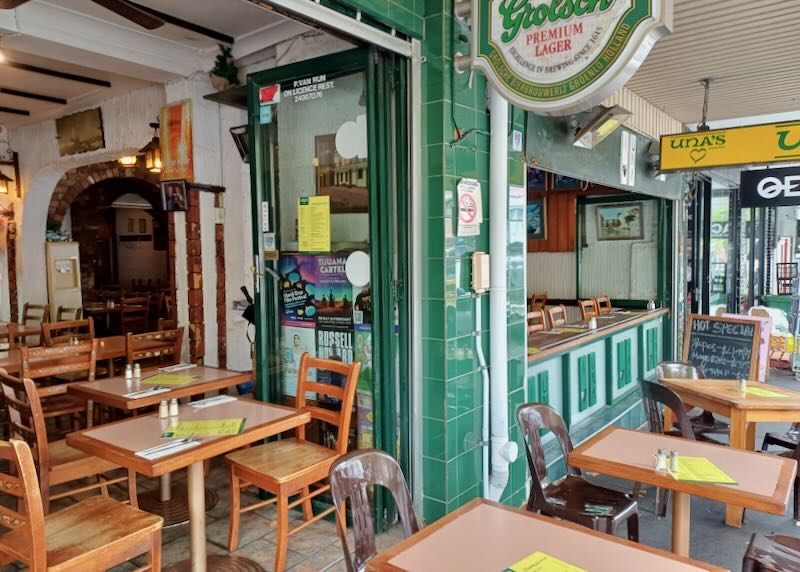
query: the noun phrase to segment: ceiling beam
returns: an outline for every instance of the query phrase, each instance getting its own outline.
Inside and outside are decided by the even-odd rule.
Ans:
[[[6,60],[2,65],[25,71],[49,76],[92,85],[109,88],[111,87],[111,82],[105,80],[101,80],[81,75],[68,73],[32,65],[22,63],[11,60]]]
[[[6,113],[10,114],[26,116],[30,116],[30,111],[13,108],[6,107],[0,106],[0,113]]]
[[[127,3],[144,12],[164,21],[164,22],[201,35],[205,36],[223,44],[231,46],[234,44],[234,37],[203,26],[182,19],[129,0],[127,0]]]
[[[63,105],[67,105],[67,99],[40,94],[14,89],[0,87],[0,94],[5,94],[11,96],[47,102]]]

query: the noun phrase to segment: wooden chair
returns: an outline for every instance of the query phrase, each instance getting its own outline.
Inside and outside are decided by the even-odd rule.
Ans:
[[[126,337],[126,355],[127,363],[132,365],[138,362],[143,370],[151,369],[179,363],[181,355],[184,329],[181,327],[176,329],[138,334],[128,333]]]
[[[10,322],[7,326],[8,334],[8,341],[9,351],[16,350],[28,346],[28,338],[31,337],[20,332],[21,326]]]
[[[753,534],[743,560],[742,572],[800,572],[800,539],[793,537],[782,535],[763,536],[759,534]]]
[[[80,307],[76,308],[71,308],[62,306],[58,306],[57,310],[56,319],[59,322],[67,320],[81,320],[83,310]]]
[[[133,332],[139,333],[148,331],[148,324],[150,301],[149,293],[148,295],[132,297],[128,296],[124,296],[121,300],[120,315],[122,334]]]
[[[700,380],[704,379],[704,374],[700,369],[693,365],[685,362],[671,361],[657,363],[656,372],[656,376],[658,381],[668,378],[687,379],[693,379]],[[730,425],[716,419],[711,411],[704,411],[699,415],[691,416],[690,421],[696,438],[700,438],[705,434],[712,434],[729,435],[730,431]]]
[[[546,328],[546,318],[544,310],[535,310],[527,313],[527,332],[530,334],[539,331],[544,331]]]
[[[160,315],[168,319],[177,320],[177,316],[174,298],[172,294],[164,294],[163,299],[163,306],[159,310]],[[163,313],[161,312],[163,307]]]
[[[600,315],[594,299],[588,299],[586,300],[579,300],[578,304],[582,321],[593,317]]]
[[[175,320],[164,318],[159,318],[157,323],[157,327],[158,331],[174,330],[178,329],[178,324],[177,320]]]
[[[789,450],[777,454],[783,457],[794,459],[800,463],[800,448],[797,444],[798,434],[792,433],[790,428],[789,434],[767,433],[762,444],[761,451],[768,452],[770,445],[777,445]],[[793,498],[793,517],[795,521],[800,520],[800,476],[796,474],[793,484],[794,495]]]
[[[40,485],[37,481],[36,469],[30,447],[23,441],[13,440],[9,442],[0,442],[0,459],[7,461],[12,468],[11,474],[0,473],[0,491],[16,498],[18,509],[2,508],[2,525],[11,530],[0,537],[0,566],[16,562],[24,563],[33,572],[57,571],[104,570],[110,569],[140,555],[148,554],[148,565],[137,570],[159,571],[161,567],[161,531],[164,519],[105,497],[92,497],[52,514],[46,514],[46,505],[39,493]]]
[[[638,542],[638,503],[623,493],[598,486],[587,481],[579,469],[567,465],[567,475],[556,483],[548,480],[542,438],[542,430],[552,431],[560,445],[565,461],[573,446],[564,421],[555,409],[540,403],[522,404],[517,410],[517,422],[523,436],[531,479],[531,488],[526,510],[539,513],[569,521],[613,535],[619,523],[627,522],[628,539]],[[586,513],[587,503],[610,507],[607,515],[591,515]]]
[[[74,340],[83,341],[89,341],[95,338],[94,322],[92,316],[84,320],[79,319],[42,324],[42,337],[43,345],[47,347],[69,344]]]
[[[534,293],[528,300],[528,311],[544,310],[547,302],[547,293],[545,292],[543,293]]]
[[[301,358],[298,376],[296,404],[298,410],[310,412],[311,417],[338,428],[335,450],[306,441],[304,425],[296,429],[296,438],[289,438],[234,452],[226,456],[230,469],[231,512],[228,545],[230,552],[235,551],[238,545],[240,513],[250,511],[276,502],[278,526],[274,570],[279,572],[285,570],[288,536],[335,511],[335,506],[313,516],[311,499],[330,490],[330,485],[322,484],[334,462],[347,452],[350,425],[356,386],[360,369],[359,361],[349,365],[339,361],[312,358],[305,352]],[[240,491],[249,485],[271,492],[276,497],[241,508]],[[311,368],[338,374],[344,379],[343,387],[309,381],[308,375]],[[314,392],[334,398],[340,402],[339,413],[306,402],[306,392]],[[306,522],[289,531],[289,509],[302,505]],[[300,497],[290,503],[289,498],[296,495]]]
[[[49,304],[41,305],[25,303],[23,307],[22,324],[27,325],[38,323],[43,323],[49,321],[50,317],[50,308]]]
[[[612,313],[612,305],[610,297],[607,295],[594,298],[596,308],[598,312],[598,315],[606,315]]]
[[[351,505],[355,551],[352,556],[347,540],[346,528],[337,527],[348,572],[363,572],[366,568],[367,562],[377,555],[374,526],[368,491],[368,487],[381,486],[390,491],[394,499],[404,536],[408,537],[421,529],[404,476],[397,462],[387,453],[374,449],[367,449],[352,452],[338,459],[331,467],[329,479],[331,491],[339,522],[346,522],[346,501],[350,501]]]
[[[0,369],[0,380],[10,427],[10,438],[23,440],[30,445],[35,454],[39,477],[39,486],[45,514],[49,513],[50,501],[88,491],[98,489],[107,497],[109,485],[127,481],[130,501],[136,507],[137,501],[134,472],[129,471],[127,476],[108,478],[103,474],[121,467],[112,463],[84,453],[68,446],[64,440],[48,441],[43,410],[39,390],[32,380],[25,378],[21,379],[10,375],[4,370]],[[51,492],[51,487],[89,478],[93,478],[96,482],[82,483],[75,488],[54,493]]]
[[[567,319],[566,308],[562,305],[558,305],[547,308],[547,313],[549,325],[550,328],[554,328],[558,326],[565,325],[567,324]]]

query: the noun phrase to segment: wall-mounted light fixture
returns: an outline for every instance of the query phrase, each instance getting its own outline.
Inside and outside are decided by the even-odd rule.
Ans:
[[[633,114],[620,106],[614,106],[609,108],[603,107],[590,119],[583,125],[579,127],[573,139],[573,145],[588,149],[592,149],[606,138],[630,118]]]
[[[15,180],[5,175],[4,173],[0,172],[0,195],[7,195],[9,192],[9,188],[8,183],[13,182]]]
[[[132,168],[136,166],[137,162],[137,155],[131,155],[129,156],[124,156],[118,159],[119,164],[126,168]]]
[[[143,153],[145,158],[145,166],[147,170],[153,173],[160,173],[162,168],[162,162],[160,145],[159,130],[160,125],[157,121],[149,124],[154,130],[154,136],[148,144],[139,151]]]

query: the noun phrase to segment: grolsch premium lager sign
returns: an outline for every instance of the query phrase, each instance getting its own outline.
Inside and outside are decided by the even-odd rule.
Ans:
[[[540,114],[564,115],[589,109],[622,88],[643,61],[658,38],[671,31],[672,0],[473,0],[473,42],[472,65],[485,73],[495,87],[513,104]]]
[[[800,167],[788,167],[775,169],[761,169],[742,172],[740,182],[740,203],[743,208],[756,207],[793,206],[800,205]]]

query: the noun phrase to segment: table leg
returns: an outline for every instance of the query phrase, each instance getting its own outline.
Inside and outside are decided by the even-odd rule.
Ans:
[[[204,464],[202,460],[192,463],[188,468],[188,496],[190,520],[191,560],[191,572],[207,572],[206,538],[205,488],[204,483]]]
[[[672,508],[672,514],[673,518],[672,527],[672,552],[680,556],[689,557],[690,533],[690,494],[683,492],[673,491]]]
[[[172,499],[171,488],[171,473],[166,473],[160,477],[160,502],[168,502]]]
[[[664,428],[663,426],[664,431],[668,431],[672,429],[672,426],[675,420],[672,410],[665,406],[663,413],[664,423]]]
[[[743,450],[751,450],[754,445],[755,433],[755,424],[752,424],[752,435],[750,435],[751,431],[742,412],[732,408],[730,420],[730,447]],[[743,508],[732,505],[727,505],[725,521],[727,525],[732,527],[741,528],[743,517]],[[752,439],[752,445],[748,449],[748,442]]]

